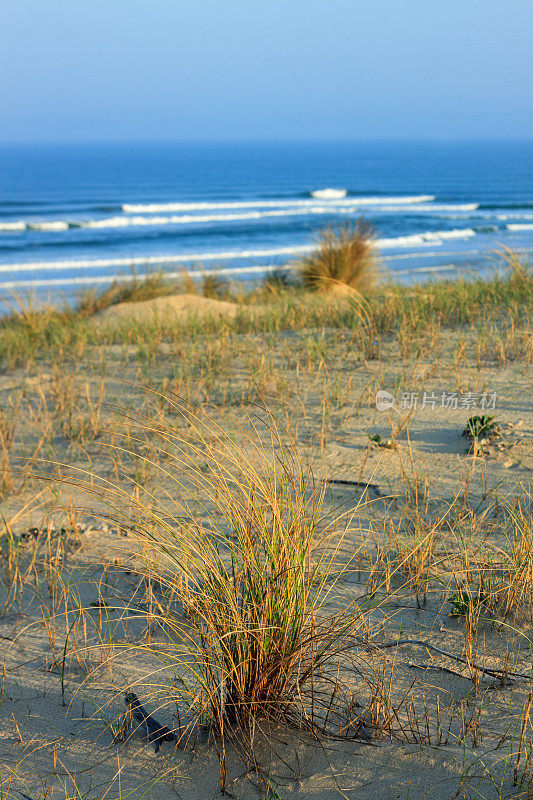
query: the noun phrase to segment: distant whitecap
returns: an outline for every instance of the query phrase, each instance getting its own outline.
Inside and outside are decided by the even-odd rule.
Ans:
[[[13,222],[0,222],[0,231],[24,231],[26,228],[26,223],[23,221],[15,221]]]
[[[35,222],[37,223],[29,222],[27,223],[27,227],[29,230],[42,231],[46,232],[49,231],[63,231],[69,229],[69,223],[66,221],[57,220],[59,221],[53,221]]]
[[[533,223],[525,223],[523,224],[507,224],[507,229],[511,231],[522,231],[533,230]]]
[[[335,199],[341,199],[347,196],[347,189],[329,188],[321,189],[310,192],[311,196],[318,199],[328,200]]]

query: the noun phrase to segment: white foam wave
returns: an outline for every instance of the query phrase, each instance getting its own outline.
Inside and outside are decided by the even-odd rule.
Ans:
[[[303,210],[287,211],[276,210],[262,212],[258,211],[239,214],[189,215],[157,216],[116,217],[83,223],[80,227],[97,229],[106,228],[118,228],[144,226],[154,226],[188,224],[202,224],[216,222],[237,221],[254,220],[263,218],[289,216],[312,213],[327,213],[330,209]]]
[[[333,214],[337,215],[358,213],[359,207],[349,205],[332,207],[322,205],[301,209],[291,209],[260,211],[251,211],[242,213],[226,214],[195,214],[163,216],[142,216],[116,217],[81,223],[79,227],[97,229],[146,226],[183,225],[249,221],[254,220],[312,215],[324,215]],[[418,211],[445,212],[464,210],[470,210],[471,206],[415,206]],[[409,212],[415,210],[410,206],[380,206],[379,212]]]
[[[533,230],[533,223],[526,223],[524,224],[508,224],[507,223],[506,228],[511,231],[518,231]]]
[[[178,263],[199,262],[237,259],[242,258],[259,258],[282,255],[293,255],[314,250],[314,245],[302,245],[281,248],[226,251],[155,256],[139,256],[136,260],[128,256],[113,258],[83,259],[69,259],[54,261],[27,262],[8,264],[0,264],[0,272],[28,271],[97,268],[105,268],[131,265],[132,261],[136,261],[140,264],[151,266]]]
[[[125,227],[133,225],[189,224],[228,221],[242,221],[255,219],[296,216],[303,216],[313,214],[319,215],[334,214],[338,215],[355,213],[360,210],[359,205],[348,204],[345,200],[345,204],[332,207],[328,205],[319,205],[303,208],[292,208],[276,210],[246,212],[241,214],[177,215],[167,216],[149,216],[115,217],[109,221],[110,226]],[[380,205],[377,210],[381,213],[412,212],[450,212],[475,210],[478,206],[474,204],[458,204],[454,205],[440,204],[419,204],[415,206],[409,205]],[[108,227],[105,220],[87,223],[87,227]]]
[[[312,197],[318,198],[324,200],[338,199],[346,197],[347,193],[346,189],[325,188],[320,190],[311,191],[310,193]]]
[[[409,206],[408,208],[400,210],[408,210],[416,212],[421,210],[426,211],[471,211],[479,209],[479,203],[463,203],[461,204],[441,204],[421,205],[417,205],[413,207]]]
[[[68,222],[59,220],[58,221],[54,221],[34,223],[27,223],[26,226],[28,230],[43,231],[59,231],[68,230],[70,226]]]
[[[0,222],[0,231],[20,231],[26,229],[26,223],[23,221],[16,221],[14,222]]]
[[[162,216],[119,216],[77,223],[78,227],[91,229],[122,228],[145,226],[183,225],[249,221],[254,220],[312,215],[323,215],[334,214],[339,215],[356,213],[360,207],[349,205],[332,207],[323,205],[305,208],[269,210],[227,214],[193,214]],[[476,208],[476,204],[464,204],[462,205],[432,205],[402,206],[396,205],[379,207],[380,213],[401,212],[435,212],[447,214],[454,211],[467,211]]]
[[[396,248],[416,246],[422,246],[428,244],[432,244],[437,245],[442,244],[444,240],[463,239],[467,239],[476,236],[476,232],[470,228],[465,229],[455,229],[446,231],[428,232],[417,234],[413,234],[387,239],[380,239],[377,243],[380,249],[389,248]]]
[[[195,202],[189,203],[183,202],[140,204],[122,204],[122,210],[126,213],[154,213],[178,211],[198,211],[224,209],[271,208],[294,206],[307,207],[315,205],[319,200],[310,200],[289,199],[285,200],[268,200],[209,202]],[[363,206],[374,205],[407,204],[433,201],[436,198],[432,195],[419,195],[417,196],[393,197],[349,197],[348,202],[352,205]],[[347,199],[331,199],[328,204],[345,204]]]
[[[434,232],[430,232],[422,235],[425,241],[460,239],[470,238],[476,235],[476,231],[471,228],[467,228],[465,229],[455,229],[444,231]]]
[[[259,258],[296,255],[314,250],[315,244],[306,244],[275,248],[192,253],[156,256],[139,256],[135,261],[146,266],[198,262],[221,261],[249,258]],[[128,256],[123,257],[91,259],[70,259],[54,261],[43,261],[0,264],[0,271],[5,273],[27,271],[88,269],[116,267],[131,264],[133,259]],[[437,246],[450,239],[467,239],[475,236],[476,232],[472,228],[443,231],[433,231],[390,238],[377,239],[376,244],[380,249],[426,246],[430,244]]]
[[[87,285],[106,284],[115,281],[125,280],[124,274],[120,273],[118,274],[89,277],[85,276],[81,277],[71,277],[52,279],[39,279],[20,282],[21,281],[9,281],[0,283],[0,290],[10,290],[16,288],[36,288],[71,285]],[[262,273],[270,269],[274,269],[277,265],[266,265],[254,265],[242,267],[234,267],[223,270],[224,275],[232,275]],[[187,269],[187,276],[191,278],[198,278],[205,275],[205,270],[191,270]],[[165,277],[171,279],[183,277],[183,270],[165,272]]]
[[[37,231],[61,231],[68,230],[70,226],[69,222],[61,220],[42,221],[38,222],[20,220],[15,222],[0,222],[0,231],[8,232],[11,231],[24,231],[28,230]]]

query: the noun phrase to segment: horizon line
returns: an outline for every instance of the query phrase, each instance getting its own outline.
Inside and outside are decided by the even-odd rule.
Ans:
[[[69,146],[144,145],[224,145],[261,144],[415,144],[485,144],[498,143],[533,144],[533,134],[529,136],[479,136],[449,137],[419,136],[377,137],[308,137],[304,136],[270,137],[215,138],[201,137],[173,138],[168,139],[160,138],[131,139],[125,138],[93,139],[12,139],[0,140],[0,147],[33,146]]]

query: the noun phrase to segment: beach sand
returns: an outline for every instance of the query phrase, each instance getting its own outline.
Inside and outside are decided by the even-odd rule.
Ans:
[[[450,529],[438,519],[454,520],[453,536],[477,537],[480,547],[504,548],[510,508],[527,509],[533,457],[533,412],[527,358],[480,357],[475,331],[444,330],[437,346],[421,335],[404,353],[397,341],[382,341],[376,358],[369,360],[355,350],[349,333],[313,330],[211,337],[190,342],[119,343],[88,347],[80,356],[33,360],[0,376],[0,403],[12,423],[9,482],[3,513],[14,536],[33,527],[44,531],[36,546],[31,536],[20,545],[20,573],[14,578],[5,558],[0,617],[1,655],[0,784],[8,798],[140,798],[198,800],[219,796],[219,767],[212,740],[181,750],[166,742],[158,753],[139,736],[117,744],[113,739],[123,707],[123,691],[130,686],[165,725],[173,726],[173,706],[151,701],[154,680],[164,687],[167,678],[158,653],[165,641],[157,627],[148,642],[145,585],[130,565],[139,557],[134,536],[122,534],[90,512],[73,510],[92,503],[74,486],[53,484],[73,467],[115,481],[121,469],[158,496],[167,488],[165,480],[152,465],[157,455],[133,424],[127,433],[149,462],[124,455],[119,467],[106,443],[119,444],[126,420],[118,408],[133,408],[172,423],[172,407],[159,396],[143,391],[147,384],[163,394],[174,391],[199,407],[224,429],[247,424],[266,402],[318,479],[371,482],[381,494],[344,484],[329,484],[326,506],[354,510],[337,557],[346,564],[358,552],[357,567],[338,588],[337,603],[348,603],[369,593],[369,566],[389,543],[392,528],[406,532],[407,508],[418,507],[421,519],[437,529],[431,572],[443,575],[419,593],[396,591],[401,582],[393,576],[389,599],[371,616],[375,641],[421,640],[464,658],[467,643],[465,618],[450,616]],[[419,723],[372,730],[372,740],[325,737],[317,741],[300,730],[273,729],[258,737],[257,756],[268,778],[267,784],[248,763],[230,751],[227,795],[245,800],[265,796],[325,800],[338,797],[367,799],[528,797],[527,777],[522,786],[512,785],[522,714],[528,701],[529,681],[520,679],[505,685],[487,675],[474,686],[468,667],[422,647],[411,645],[381,651],[363,650],[351,654],[360,673],[389,679],[390,700],[405,721],[408,697]],[[478,664],[530,674],[531,618],[527,612],[479,623],[474,652]],[[484,395],[494,404],[502,435],[473,456],[462,433],[469,415],[483,412],[463,405]],[[86,610],[91,637],[100,630],[101,647],[77,659],[65,639],[81,640],[74,609],[65,620],[59,599],[64,585]],[[339,664],[339,673],[364,708],[369,686],[345,663]],[[396,408],[386,413],[375,408],[375,394],[381,388],[396,395]],[[216,304],[217,314],[234,314],[233,304],[197,299],[197,309]],[[153,303],[162,314],[181,311],[183,304],[166,298]],[[458,394],[458,408],[442,408],[442,394]],[[68,528],[64,537],[46,536],[46,524]],[[416,408],[401,407],[402,394],[416,394]],[[368,438],[377,434],[394,447],[382,447]],[[29,476],[38,470],[48,475],[48,484]],[[141,302],[127,313],[145,313]],[[102,319],[125,313],[116,307]],[[143,651],[129,648],[145,638]],[[125,624],[124,607],[134,608]]]

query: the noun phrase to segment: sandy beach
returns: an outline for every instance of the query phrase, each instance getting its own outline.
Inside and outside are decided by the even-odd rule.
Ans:
[[[196,620],[201,613],[177,582],[170,595],[162,578],[164,559],[136,532],[139,498],[176,510],[168,529],[183,519],[183,494],[194,526],[213,525],[216,501],[201,502],[201,489],[181,476],[180,447],[193,446],[195,413],[210,427],[210,443],[227,434],[236,446],[251,437],[260,457],[275,461],[286,445],[306,470],[307,492],[322,491],[323,514],[338,515],[326,547],[333,548],[328,608],[350,608],[355,628],[327,672],[337,687],[320,732],[258,716],[252,744],[242,748],[238,732],[227,743],[225,792],[234,798],[494,798],[529,797],[531,776],[531,589],[533,582],[530,479],[533,464],[529,300],[524,291],[514,306],[514,323],[494,308],[471,324],[395,325],[371,334],[346,316],[347,298],[327,299],[329,325],[265,323],[266,300],[256,309],[198,298],[161,299],[140,317],[134,303],[88,321],[75,342],[63,335],[48,347],[3,354],[6,369],[0,379],[3,500],[1,615],[0,784],[5,798],[204,798],[220,796],[221,774],[215,735],[206,723],[185,741],[162,743],[158,753],[139,731],[120,736],[126,691],[133,691],[160,723],[176,731],[195,710],[181,695],[167,625],[170,618]],[[483,414],[495,417],[497,430],[474,438],[463,435],[468,418]],[[119,519],[98,487],[121,487]],[[380,389],[392,393],[394,405],[379,411],[375,397]],[[199,475],[209,474],[209,457],[198,463]],[[272,426],[282,434],[272,445]],[[291,299],[283,313],[303,301]]]

